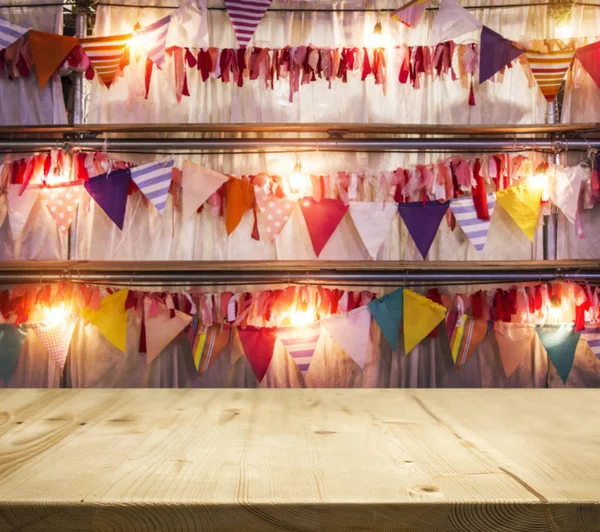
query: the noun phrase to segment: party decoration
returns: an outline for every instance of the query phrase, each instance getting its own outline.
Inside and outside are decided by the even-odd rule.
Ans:
[[[453,200],[450,203],[450,209],[461,228],[473,245],[477,251],[483,251],[491,223],[490,220],[493,214],[496,200],[495,194],[489,193],[487,196],[487,207],[490,219],[484,220],[478,218],[476,209],[472,198],[467,197]]]
[[[260,383],[266,374],[272,358],[276,337],[276,330],[272,328],[262,328],[248,327],[244,329],[238,328],[238,335],[242,344],[244,352],[257,379]]]
[[[82,308],[81,316],[87,321],[95,326],[111,344],[124,353],[127,351],[127,331],[128,313],[125,309],[125,304],[129,292],[127,288],[103,298],[100,303],[100,309],[94,311],[89,307]]]
[[[142,28],[134,33],[133,40],[143,43],[147,57],[161,69],[164,64],[165,58],[166,40],[169,28],[169,24],[171,19],[171,15],[167,15],[151,24]]]
[[[335,316],[321,321],[323,328],[360,368],[364,368],[366,362],[366,358],[369,351],[370,337],[371,314],[366,306],[364,306],[347,313]]]
[[[554,167],[555,172],[548,181],[549,195],[551,200],[560,210],[571,223],[575,223],[578,207],[581,188],[586,176],[584,170],[581,166],[576,166],[572,167]]]
[[[584,68],[600,89],[600,41],[598,41],[588,45],[577,49],[575,53],[575,58],[578,59]]]
[[[18,239],[28,219],[30,213],[34,205],[38,198],[40,192],[39,188],[26,188],[21,195],[18,195],[23,185],[19,184],[10,184],[7,191],[8,213],[8,218],[12,236],[14,240]]]
[[[479,319],[463,314],[458,316],[456,312],[449,312],[446,319],[450,342],[451,353],[457,371],[464,365],[488,334],[489,324],[488,320]]]
[[[171,14],[171,22],[177,25],[177,31],[175,36],[176,42],[174,43],[183,47],[209,49],[209,43],[208,16],[206,0],[187,0]]]
[[[543,192],[543,188],[535,188],[524,185],[521,185],[496,192],[496,197],[498,202],[525,233],[533,243],[538,220],[540,204]]]
[[[404,295],[403,323],[405,355],[408,355],[410,351],[424,339],[440,323],[445,319],[447,309],[443,306],[436,303],[425,297],[405,288]]]
[[[549,52],[525,51],[525,55],[531,68],[532,73],[543,95],[548,102],[552,102],[558,93],[563,80],[571,64],[575,53],[574,49],[568,49]]]
[[[197,210],[202,205],[223,185],[227,182],[228,177],[220,173],[189,161],[184,161],[182,167],[182,217],[184,221],[190,218]]]
[[[559,325],[547,324],[540,327],[536,327],[537,334],[545,348],[548,355],[564,384],[566,384],[569,374],[572,368],[577,344],[582,333],[575,331],[573,324],[561,324]]]
[[[458,4],[456,0],[442,0],[439,10],[435,17],[432,29],[433,40],[437,43],[451,40],[465,34],[482,28],[482,23],[474,16]]]
[[[225,185],[225,196],[226,200],[225,211],[225,220],[227,235],[229,236],[236,229],[245,213],[253,207],[255,200],[254,186],[250,182],[241,179],[231,178]]]
[[[398,203],[398,209],[403,220],[411,236],[422,256],[425,259],[437,232],[441,221],[449,205],[449,202],[443,202],[429,201],[427,202],[420,202]]]
[[[80,43],[94,70],[103,84],[109,89],[113,82],[117,73],[121,68],[124,54],[126,47],[132,36],[130,33],[124,35],[101,37],[93,37],[81,39]]]
[[[272,243],[282,230],[289,219],[297,202],[288,198],[279,198],[273,195],[267,196],[262,193],[256,192],[256,199],[259,211],[269,239]]]
[[[389,234],[390,226],[397,211],[397,207],[396,203],[351,202],[349,206],[349,211],[355,226],[371,258],[375,260],[379,251]]]
[[[277,330],[277,336],[283,344],[305,378],[308,371],[321,334],[321,326],[319,321],[305,326],[291,327],[279,327]]]
[[[248,45],[265,13],[271,4],[273,0],[225,0],[225,8],[232,23],[237,40],[240,46],[245,47]]]
[[[319,203],[312,198],[307,197],[299,201],[315,253],[318,257],[345,215],[348,210],[348,206],[344,204],[342,200],[338,199],[323,198]]]
[[[169,308],[165,305],[157,303],[158,310],[153,314],[151,311],[152,301],[149,297],[144,299],[144,313],[146,341],[146,363],[150,365],[181,331],[191,323],[192,317],[184,313],[174,309],[172,316]]]
[[[532,352],[535,334],[532,326],[525,324],[518,324],[496,321],[493,324],[494,334],[498,347],[499,354],[506,378],[510,378],[525,357]]]
[[[223,350],[228,346],[232,339],[234,329],[229,325],[213,325],[202,331],[198,331],[193,342],[192,349],[194,363],[199,377],[209,368]]]
[[[84,183],[85,188],[90,195],[119,229],[123,229],[130,177],[129,171],[120,169],[114,171],[109,174],[104,174],[91,178]]]
[[[28,40],[40,87],[42,91],[53,74],[66,58],[75,46],[79,43],[79,39],[50,33],[41,32],[34,30],[29,30],[28,35]]]
[[[59,229],[63,234],[67,234],[72,222],[81,197],[82,189],[80,186],[73,186],[69,187],[65,187],[45,188],[41,190],[40,195],[52,217],[56,222]]]
[[[426,9],[429,4],[429,0],[410,0],[390,15],[391,17],[401,22],[410,28],[414,28],[419,24]]]
[[[163,213],[167,203],[172,177],[172,170],[174,163],[174,158],[168,160],[145,164],[130,169],[131,177],[145,197],[156,207],[160,214]]]
[[[0,18],[0,50],[7,48],[19,39],[23,35],[28,31],[28,28],[15,24],[10,23],[6,20]]]
[[[483,26],[481,35],[480,48],[479,73],[479,82],[482,83],[489,79],[524,53],[524,50],[519,48],[511,41],[503,37],[486,26]]]
[[[22,326],[16,327],[11,324],[0,324],[0,377],[7,387],[10,380],[18,364],[19,357],[27,335],[27,329]]]
[[[403,319],[403,288],[399,288],[388,294],[380,298],[374,299],[368,306],[370,312],[380,328],[387,341],[393,350],[396,350],[399,339],[399,334]]]
[[[586,324],[586,325],[582,332],[583,337],[587,342],[590,348],[599,360],[600,358],[600,322],[594,322]]]
[[[31,324],[32,329],[36,332],[40,341],[62,371],[65,365],[73,333],[76,323],[76,317],[72,315],[57,323],[46,321],[39,322]]]

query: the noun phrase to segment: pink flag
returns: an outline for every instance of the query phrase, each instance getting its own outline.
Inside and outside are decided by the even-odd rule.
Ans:
[[[409,0],[393,13],[392,13],[391,17],[401,22],[409,27],[414,28],[418,25],[426,9],[429,4],[429,0]]]
[[[72,315],[67,317],[64,321],[57,323],[51,323],[46,321],[30,324],[37,334],[41,342],[45,348],[58,365],[62,371],[64,368],[76,321],[76,317]]]
[[[182,187],[183,191],[182,198],[182,217],[184,221],[190,218],[197,210],[202,205],[228,180],[227,176],[213,170],[209,169],[188,161],[184,161],[182,169]]]
[[[147,364],[152,363],[177,335],[191,323],[193,317],[174,309],[174,315],[172,318],[170,312],[166,305],[158,303],[159,313],[152,317],[152,301],[149,297],[144,299],[144,313],[146,337],[146,360]]]
[[[379,251],[389,234],[392,223],[397,211],[397,204],[393,202],[384,203],[370,202],[351,202],[349,208],[354,224],[371,258],[375,260]]]
[[[271,4],[273,0],[225,0],[225,7],[233,26],[239,44],[242,48],[248,45],[265,13]]]
[[[40,189],[36,188],[28,188],[19,196],[19,192],[23,185],[19,184],[9,184],[7,193],[8,213],[8,218],[12,236],[14,240],[18,239],[26,223],[30,213],[40,193]]]
[[[263,223],[269,239],[272,243],[288,221],[297,202],[287,198],[278,198],[275,196],[265,196],[265,194],[257,191],[255,195]]]
[[[341,314],[321,321],[321,323],[326,332],[335,340],[354,361],[361,369],[365,366],[367,355],[369,351],[370,337],[371,314],[367,306],[363,306],[346,314]]]
[[[81,197],[82,190],[82,186],[64,186],[66,187],[44,188],[41,192],[41,196],[49,212],[56,222],[58,227],[63,234],[67,233],[75,215],[76,210]]]
[[[582,65],[600,89],[600,41],[599,41],[577,49],[575,53],[575,58],[579,60]]]
[[[348,210],[348,206],[343,203],[341,199],[330,199],[326,198],[318,202],[311,198],[306,197],[300,200],[300,205],[310,236],[314,251],[318,257],[345,215]]]
[[[248,327],[244,329],[238,328],[238,334],[243,347],[244,352],[253,371],[259,382],[263,380],[272,359],[276,337],[276,329],[272,328],[264,328]]]
[[[501,322],[494,322],[494,330],[500,356],[506,377],[509,378],[517,368],[525,356],[532,352],[535,333],[534,328],[530,325]]]

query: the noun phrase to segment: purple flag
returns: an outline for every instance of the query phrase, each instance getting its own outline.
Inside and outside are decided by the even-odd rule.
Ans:
[[[411,236],[424,259],[426,258],[427,254],[439,227],[440,223],[448,208],[449,202],[428,201],[427,203],[420,202],[398,203],[399,212]]]
[[[524,53],[525,51],[518,48],[509,40],[485,26],[483,26],[481,35],[480,50],[479,81],[481,83],[489,79],[507,65]]]
[[[130,178],[130,171],[127,169],[118,169],[107,174],[103,174],[94,177],[86,181],[84,185],[89,194],[116,225],[122,230],[123,228]]]

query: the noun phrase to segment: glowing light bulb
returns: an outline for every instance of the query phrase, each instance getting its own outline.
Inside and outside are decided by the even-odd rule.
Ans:
[[[64,322],[68,316],[68,312],[64,304],[62,304],[52,307],[47,307],[43,309],[43,313],[44,321],[50,326],[56,326]]]
[[[568,39],[573,37],[574,30],[571,25],[570,20],[563,20],[557,24],[555,28],[555,37],[562,39]]]
[[[561,321],[563,317],[563,310],[561,304],[556,296],[552,296],[548,310],[548,315],[551,321],[557,323]]]
[[[534,174],[528,178],[528,185],[533,188],[544,189],[546,185],[547,179],[547,175],[541,172],[537,172],[539,173]]]
[[[130,50],[130,54],[137,58],[142,54],[145,54],[147,49],[151,47],[153,43],[149,37],[140,35],[136,31],[140,29],[139,23],[137,23],[132,34],[132,37],[128,40],[127,46]]]
[[[305,310],[299,310],[297,309],[290,312],[288,316],[291,325],[296,327],[300,327],[308,325],[315,321],[315,314],[314,310],[309,309]]]
[[[54,186],[68,181],[68,178],[63,174],[55,174],[49,173],[47,177],[45,179],[45,183],[50,186]]]
[[[303,173],[302,164],[298,158],[292,172],[288,177],[287,182],[289,189],[290,196],[297,197],[302,197],[305,195],[308,184],[309,179],[307,175]]]

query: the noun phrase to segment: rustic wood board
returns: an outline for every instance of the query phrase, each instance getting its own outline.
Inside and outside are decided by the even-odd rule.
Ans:
[[[600,391],[587,390],[1,390],[0,395],[0,530],[79,531],[197,530],[216,531],[524,531],[600,531],[600,431],[597,420]]]

